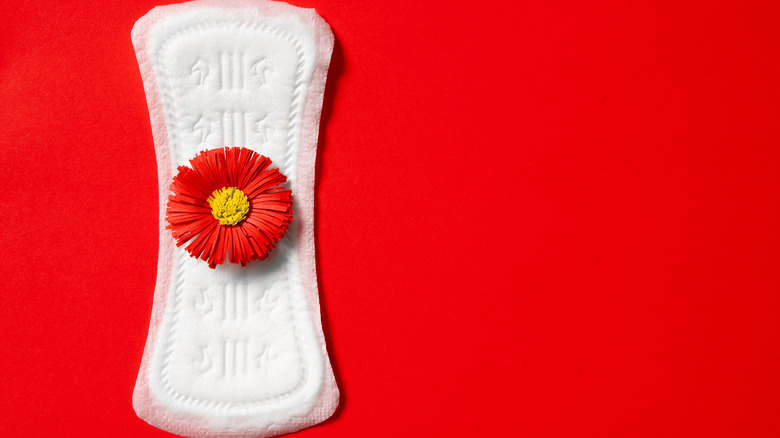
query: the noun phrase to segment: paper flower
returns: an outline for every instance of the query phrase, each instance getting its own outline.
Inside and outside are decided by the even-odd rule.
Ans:
[[[285,234],[292,217],[292,195],[290,190],[279,185],[288,179],[277,168],[267,169],[272,163],[270,159],[243,147],[227,147],[202,151],[190,161],[191,167],[180,166],[171,186],[166,215],[169,224],[166,228],[171,230],[178,247],[192,240],[185,249],[191,256],[206,261],[212,269],[225,261],[226,253],[230,263],[239,263],[244,267],[250,260],[264,260]]]

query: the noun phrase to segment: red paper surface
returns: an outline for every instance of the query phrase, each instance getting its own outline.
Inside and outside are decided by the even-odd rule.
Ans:
[[[775,1],[492,1],[298,1],[298,5],[316,8],[334,30],[337,41],[327,89],[319,153],[316,210],[320,290],[326,336],[343,399],[334,419],[299,436],[780,437],[780,197],[780,7]],[[146,337],[156,273],[158,205],[154,150],[142,84],[130,40],[130,27],[156,2],[58,1],[10,1],[0,6],[0,188],[2,193],[0,287],[0,434],[4,436],[170,436],[136,418],[130,397]]]

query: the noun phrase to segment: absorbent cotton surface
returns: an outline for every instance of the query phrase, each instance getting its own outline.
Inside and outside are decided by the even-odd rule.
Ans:
[[[155,8],[137,22],[131,33],[146,92],[156,150],[159,179],[160,226],[158,273],[148,338],[134,392],[133,405],[140,418],[166,431],[190,437],[238,436],[267,437],[296,431],[328,419],[338,405],[338,391],[325,347],[321,323],[315,268],[313,229],[313,197],[316,147],[324,88],[334,37],[328,25],[311,9],[302,9],[282,3],[262,0],[212,1],[197,1]],[[251,262],[246,268],[228,264],[212,269],[175,245],[164,215],[174,170],[185,164],[201,150],[238,145],[268,156],[287,178],[294,197],[294,219],[287,233],[267,260]]]

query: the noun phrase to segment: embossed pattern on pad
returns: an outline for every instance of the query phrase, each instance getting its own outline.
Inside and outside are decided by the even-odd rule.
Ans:
[[[326,72],[333,41],[329,28],[314,12],[275,2],[255,1],[214,2],[210,0],[156,8],[136,23],[133,39],[144,80],[157,153],[160,188],[160,254],[153,312],[148,340],[134,395],[134,407],[141,418],[160,428],[187,436],[270,436],[301,429],[326,419],[336,407],[338,395],[322,336],[314,264],[313,231],[313,188],[315,148]],[[247,267],[221,266],[214,270],[174,246],[164,222],[164,208],[172,173],[200,151],[223,146],[244,146],[271,158],[286,176],[295,197],[295,217],[287,235],[266,261],[250,263]]]

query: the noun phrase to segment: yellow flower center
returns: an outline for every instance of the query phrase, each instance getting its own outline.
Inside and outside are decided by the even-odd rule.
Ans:
[[[226,187],[221,189],[215,190],[207,200],[212,209],[213,216],[218,220],[221,225],[235,225],[244,220],[248,212],[250,204],[248,199],[242,191],[234,187]]]

